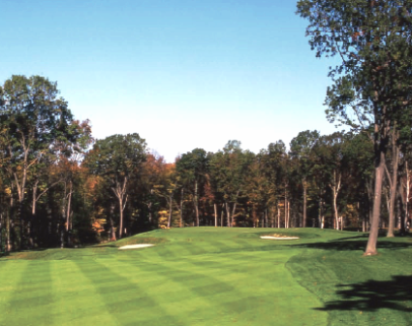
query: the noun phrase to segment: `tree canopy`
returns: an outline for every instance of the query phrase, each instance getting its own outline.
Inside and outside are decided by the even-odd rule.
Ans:
[[[298,14],[310,21],[307,31],[312,49],[316,51],[316,56],[340,56],[341,64],[331,68],[329,73],[334,83],[327,91],[326,103],[328,107],[326,113],[331,121],[337,120],[358,130],[372,128],[374,135],[373,139],[375,150],[375,189],[372,228],[365,254],[370,255],[377,254],[376,245],[379,226],[381,196],[385,165],[385,156],[388,148],[389,136],[394,129],[403,128],[407,120],[404,116],[410,116],[412,73],[411,67],[412,59],[412,0],[355,0],[351,1],[299,0],[297,7]]]

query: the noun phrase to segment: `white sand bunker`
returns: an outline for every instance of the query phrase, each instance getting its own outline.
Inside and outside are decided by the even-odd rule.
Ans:
[[[294,240],[299,239],[299,237],[295,237],[291,236],[292,237],[282,236],[262,236],[259,238],[263,239],[280,240]]]
[[[138,249],[148,247],[155,246],[152,244],[135,244],[131,245],[126,245],[118,248],[121,250],[132,249]]]

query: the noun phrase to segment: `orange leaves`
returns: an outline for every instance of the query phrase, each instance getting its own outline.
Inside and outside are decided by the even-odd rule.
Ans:
[[[92,224],[92,226],[95,231],[96,232],[100,234],[100,233],[104,232],[104,227],[103,227],[106,223],[106,219],[96,219]]]
[[[215,194],[209,182],[206,182],[204,186],[204,194],[200,199],[200,201],[207,202],[213,202],[215,199]]]
[[[147,154],[146,160],[142,166],[142,176],[148,183],[153,184],[159,184],[163,180],[168,177],[174,172],[175,168],[175,164],[170,164],[165,162],[163,156],[156,156],[152,154]]]

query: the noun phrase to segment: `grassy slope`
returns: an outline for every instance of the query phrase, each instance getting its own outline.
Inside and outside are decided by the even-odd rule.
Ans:
[[[364,324],[383,325],[411,325],[412,289],[412,242],[407,238],[380,241],[382,255],[365,258],[361,256],[365,241],[359,233],[339,232],[328,230],[287,230],[292,234],[301,236],[301,240],[282,242],[259,239],[260,235],[274,230],[192,228],[187,229],[158,230],[110,244],[82,249],[49,250],[17,253],[0,259],[0,325],[234,325],[360,325]],[[120,252],[117,247],[125,244],[154,242],[156,247]]]

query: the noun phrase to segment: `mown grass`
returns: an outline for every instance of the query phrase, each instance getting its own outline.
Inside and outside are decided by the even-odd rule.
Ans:
[[[274,233],[274,229],[217,228],[190,228],[186,229],[157,230],[119,241],[81,249],[55,249],[21,252],[0,258],[0,325],[254,325],[412,325],[412,238],[379,239],[380,255],[372,257],[361,257],[367,238],[362,233],[309,229],[280,230],[285,234],[299,236],[300,240],[262,240],[259,236]],[[154,243],[154,247],[136,250],[118,251],[119,246],[135,243]]]

